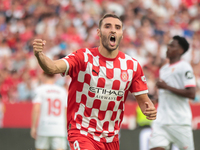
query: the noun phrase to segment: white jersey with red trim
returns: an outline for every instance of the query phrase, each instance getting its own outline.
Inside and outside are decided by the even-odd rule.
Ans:
[[[169,91],[170,90],[159,89],[159,101],[158,105],[157,118],[154,122],[154,123],[165,124],[186,125],[191,125],[191,120],[192,118],[191,111],[189,103],[188,98],[180,96]],[[180,61],[176,63],[171,65],[169,64],[164,65],[160,70],[160,79],[165,81],[169,86],[179,89],[184,89],[187,87],[195,87],[196,83],[195,78],[193,74],[193,70],[190,64],[184,61]]]
[[[118,56],[113,59],[105,58],[99,53],[98,48],[92,48],[90,49],[80,49],[64,58],[62,59],[66,62],[68,70],[62,75],[70,75],[72,79],[69,89],[68,102],[67,117],[68,121],[68,134],[79,133],[90,137],[97,141],[110,143],[109,142],[117,141],[121,123],[123,119],[124,109],[124,103],[126,99],[127,95],[129,91],[136,95],[143,94],[148,92],[146,81],[141,67],[138,62],[138,61],[123,53],[119,52]]]
[[[66,112],[67,98],[67,94],[66,89],[57,85],[47,84],[45,84],[40,86],[36,89],[35,94],[36,94],[33,100],[33,104],[40,104],[40,114],[37,131],[37,135],[44,136],[61,136],[66,137]]]

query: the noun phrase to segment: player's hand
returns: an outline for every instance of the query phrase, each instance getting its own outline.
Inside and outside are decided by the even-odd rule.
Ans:
[[[32,44],[33,48],[33,49],[35,56],[40,52],[42,52],[44,48],[44,46],[46,43],[46,41],[41,39],[35,39]]]
[[[145,114],[147,119],[150,120],[155,120],[157,115],[157,111],[155,107],[153,106],[155,105],[151,105],[147,102],[145,102],[146,109],[145,110],[144,114]]]
[[[36,128],[31,128],[31,129],[30,133],[32,138],[36,139]]]
[[[157,87],[163,89],[167,89],[168,86],[165,81],[164,81],[160,79],[159,79],[156,84]]]

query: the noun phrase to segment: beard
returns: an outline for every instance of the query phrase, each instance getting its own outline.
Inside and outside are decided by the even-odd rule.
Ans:
[[[100,33],[102,44],[107,50],[111,52],[112,51],[116,50],[119,46],[120,42],[122,38],[122,36],[120,36],[120,37],[116,39],[116,45],[113,47],[110,46],[109,41],[111,39],[109,39],[104,35],[100,32]]]

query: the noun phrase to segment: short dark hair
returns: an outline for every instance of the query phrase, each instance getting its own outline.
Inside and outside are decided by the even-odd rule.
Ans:
[[[104,19],[109,17],[116,18],[120,20],[122,22],[121,18],[114,14],[109,14],[111,13],[107,14],[106,14],[100,19],[99,24],[99,30],[101,28],[102,22]]]
[[[173,37],[173,39],[178,41],[179,45],[183,48],[184,51],[183,54],[187,51],[188,51],[189,48],[189,44],[187,40],[183,37],[177,35]]]

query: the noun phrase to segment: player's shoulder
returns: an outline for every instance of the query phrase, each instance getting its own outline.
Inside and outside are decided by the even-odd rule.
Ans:
[[[73,55],[73,56],[84,57],[82,56],[90,54],[93,55],[97,55],[97,52],[98,48],[97,47],[95,48],[83,48],[79,49],[68,55],[68,56]]]
[[[184,60],[181,60],[178,65],[179,65],[179,67],[183,69],[192,68],[191,64],[188,62]]]
[[[57,85],[55,83],[54,87],[55,85],[55,88],[59,89],[60,91],[65,93],[66,91],[66,90],[63,86]]]
[[[47,87],[43,84],[40,85],[34,90],[38,91],[42,91]]]
[[[92,52],[93,52],[97,50],[97,47],[93,48],[81,48],[73,52],[76,53],[82,53],[89,52],[87,53]]]
[[[83,48],[79,49],[70,53],[67,55],[66,55],[65,59],[68,58],[78,58],[76,57],[81,58],[83,57],[83,52],[84,54],[85,50],[86,49]]]
[[[81,48],[73,52],[76,53],[80,53],[85,52],[86,49],[85,48]]]
[[[37,95],[38,94],[40,94],[44,92],[46,88],[47,87],[43,84],[42,84],[38,86],[33,90],[33,93]]]
[[[85,51],[96,52],[98,49],[98,47],[95,47],[91,48],[85,48]]]
[[[180,63],[182,65],[187,65],[191,66],[190,63],[184,60],[181,60]]]
[[[72,52],[67,55],[66,54],[66,58],[74,56],[80,55],[86,50],[82,48],[77,50],[76,50]]]
[[[121,59],[131,60],[132,61],[138,62],[138,60],[136,58],[132,57],[129,55],[120,51],[119,50],[119,54],[118,54]]]
[[[43,86],[43,90],[42,90],[44,94],[47,93],[58,93],[62,95],[66,95],[67,93],[67,91],[63,86],[55,84],[44,84]]]

